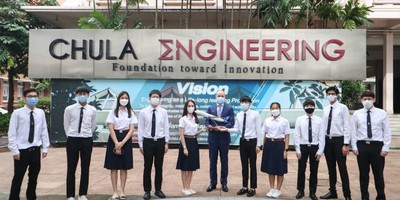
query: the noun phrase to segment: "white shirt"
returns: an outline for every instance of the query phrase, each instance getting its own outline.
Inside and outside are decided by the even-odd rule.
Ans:
[[[244,139],[257,139],[257,146],[261,146],[262,144],[262,139],[261,141],[262,136],[261,125],[261,120],[260,116],[258,112],[250,109],[249,108],[246,112],[242,111],[237,114],[235,120],[235,124],[233,128],[229,129],[228,128],[228,132],[238,132],[240,133],[240,137],[242,137],[243,125],[244,113],[246,113],[246,127],[244,135]]]
[[[110,111],[106,120],[106,123],[109,124],[113,124],[114,126],[114,130],[129,130],[129,126],[133,124],[137,124],[138,122],[137,118],[133,110],[131,110],[131,116],[129,119],[128,115],[129,117],[127,108],[125,108],[125,109],[121,111],[119,108],[118,113],[118,119],[115,115],[114,110],[112,110]]]
[[[320,117],[313,115],[311,116],[312,130],[312,143],[309,143],[308,134],[309,117],[308,115],[304,115],[297,118],[295,125],[294,141],[295,147],[297,153],[301,153],[300,150],[300,145],[307,145],[311,144],[314,145],[318,145],[318,149],[317,153],[318,155],[322,155],[324,150],[325,144],[325,133],[326,131],[323,125],[324,125],[323,121]]]
[[[168,144],[170,138],[168,113],[165,109],[158,106],[155,108],[151,107],[153,106],[149,106],[141,110],[141,111],[139,115],[138,130],[138,142],[141,149],[143,146],[143,138],[153,138],[151,135],[153,109],[156,109],[155,113],[156,117],[156,130],[154,139],[162,138],[165,137],[165,140]]]
[[[46,120],[44,110],[36,108],[33,109],[34,123],[34,138],[32,143],[28,142],[29,137],[30,123],[30,113],[32,110],[25,106],[16,110],[12,113],[9,125],[8,136],[8,147],[12,154],[15,155],[20,154],[19,149],[26,149],[30,147],[43,145],[43,152],[47,152],[50,145],[48,133]]]
[[[327,131],[329,117],[329,113],[331,108],[331,106],[333,107],[332,111],[332,115],[330,132],[330,136],[334,137],[343,136],[344,136],[344,144],[349,144],[350,140],[351,131],[350,120],[350,116],[349,111],[346,105],[343,104],[336,101],[333,105],[328,106],[325,107],[323,111],[324,111],[323,119],[325,124],[324,126],[326,131]]]
[[[87,138],[92,137],[94,130],[95,132],[96,124],[96,108],[93,107],[88,104],[85,105],[83,111],[83,117],[81,127],[81,131],[82,132],[78,133],[80,115],[81,107],[82,107],[78,102],[67,107],[66,108],[64,112],[64,128],[65,132],[68,137],[78,137]]]
[[[199,125],[200,124],[195,123],[195,118],[193,117],[191,118],[187,116],[184,116],[179,119],[179,128],[183,128],[184,130],[184,135],[189,135],[193,136],[196,135]]]
[[[389,122],[387,114],[384,110],[377,108],[373,107],[370,111],[371,124],[372,134],[372,138],[368,138],[367,129],[367,109],[363,108],[358,110],[353,113],[352,120],[352,133],[351,137],[352,143],[352,150],[358,150],[357,145],[357,140],[372,141],[382,141],[384,145],[383,144],[382,151],[388,152],[391,141],[391,131]]]
[[[265,133],[265,137],[270,138],[278,139],[279,138],[285,138],[285,134],[286,135],[290,134],[290,125],[288,120],[280,116],[276,118],[272,117],[270,117],[265,119],[262,129],[263,133]]]

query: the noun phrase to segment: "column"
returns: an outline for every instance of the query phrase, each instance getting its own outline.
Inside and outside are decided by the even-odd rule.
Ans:
[[[394,52],[393,47],[394,47],[393,38],[393,34],[392,32],[388,32],[384,34],[384,41],[383,64],[383,109],[389,114],[393,114],[394,111],[393,106],[393,86],[394,82],[393,81],[394,77],[393,72],[393,56]]]

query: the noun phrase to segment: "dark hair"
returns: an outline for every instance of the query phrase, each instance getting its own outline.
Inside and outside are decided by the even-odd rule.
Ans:
[[[28,93],[32,92],[36,92],[37,96],[38,95],[38,91],[34,88],[27,88],[29,89],[25,89],[23,92],[23,96],[26,97]]]
[[[194,109],[195,107],[194,111],[196,111],[196,104],[193,100],[190,100],[186,101],[186,102],[184,106],[183,111],[183,112],[182,116],[186,116],[188,113],[187,108],[189,103],[192,102],[194,105]],[[199,124],[199,120],[197,116],[197,113],[195,112],[193,112],[193,116],[195,117],[195,123]]]
[[[279,108],[280,110],[281,108],[281,107],[280,103],[276,102],[272,102],[270,105],[270,109],[271,109],[273,105],[277,105]]]
[[[241,97],[240,100],[241,104],[243,102],[247,102],[251,103],[252,101],[250,97],[246,95],[245,95]]]
[[[308,105],[311,105],[315,107],[315,102],[313,100],[309,99],[307,99],[307,100],[303,102],[303,108]]]
[[[361,98],[366,97],[370,97],[375,98],[375,94],[371,91],[367,90],[365,91],[361,94]]]
[[[328,87],[326,90],[326,94],[330,91],[334,91],[337,96],[339,93],[339,91],[337,87],[335,86],[330,86],[332,87]]]
[[[115,109],[114,108],[114,113],[117,118],[120,116],[118,116],[119,108],[121,105],[119,101],[119,100],[125,93],[128,97],[128,105],[127,103],[126,107],[128,111],[128,118],[131,118],[132,114],[132,108],[130,102],[130,97],[128,93],[129,92],[123,91],[121,91],[118,96],[117,99],[117,105]]]
[[[162,97],[161,92],[159,90],[153,89],[155,90],[150,91],[149,96],[150,97],[154,94],[155,94],[159,95],[160,99]]]
[[[90,89],[88,87],[84,86],[82,86],[78,87],[75,91],[75,94],[77,94],[81,92],[85,92],[89,94],[90,93]]]

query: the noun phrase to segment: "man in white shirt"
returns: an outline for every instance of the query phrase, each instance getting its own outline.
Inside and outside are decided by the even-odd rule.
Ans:
[[[89,172],[93,143],[92,135],[96,127],[96,109],[92,106],[88,105],[87,100],[90,92],[89,88],[83,86],[77,88],[75,92],[78,102],[67,107],[64,112],[64,129],[67,136],[67,145],[66,149],[67,155],[67,188],[66,193],[68,200],[73,200],[75,196],[75,174],[79,158],[81,159],[81,173],[78,200],[87,200],[87,194],[89,183]]]
[[[160,198],[166,198],[165,194],[161,191],[162,183],[162,174],[164,155],[168,150],[168,144],[170,136],[169,131],[169,125],[168,114],[166,110],[159,106],[161,101],[161,92],[158,90],[152,90],[149,95],[151,105],[143,109],[139,114],[138,131],[138,141],[141,153],[144,157],[144,163],[143,182],[144,194],[143,199],[147,200],[151,198],[150,192],[152,188],[151,181],[151,173],[153,162],[154,160],[155,172],[155,195]]]
[[[252,101],[249,96],[242,96],[240,99],[240,104],[242,111],[237,114],[236,116],[234,128],[228,129],[222,126],[219,131],[239,132],[241,137],[240,144],[240,156],[242,168],[242,187],[237,193],[237,195],[242,195],[247,193],[247,197],[251,197],[256,194],[257,182],[257,169],[256,165],[257,155],[260,151],[261,143],[262,145],[261,132],[261,120],[260,116],[258,112],[250,109]],[[249,164],[250,166],[250,188],[248,188],[249,172]]]
[[[26,199],[37,199],[36,192],[37,180],[41,166],[41,154],[40,150],[42,145],[43,149],[42,158],[46,158],[49,146],[49,139],[46,120],[44,111],[35,107],[38,102],[38,93],[36,89],[30,88],[23,91],[23,98],[26,103],[24,107],[16,110],[12,113],[9,125],[8,134],[8,147],[13,156],[14,162],[14,174],[11,187],[9,199],[12,200],[19,200],[20,191],[24,176],[29,165],[28,179],[29,177],[26,193]]]
[[[324,127],[326,131],[325,142],[325,148],[324,152],[327,164],[329,175],[329,179],[330,187],[328,193],[319,197],[322,199],[337,199],[336,185],[337,179],[336,166],[336,162],[338,165],[339,171],[341,178],[344,197],[345,200],[351,200],[350,188],[349,183],[349,178],[346,163],[346,159],[349,152],[350,132],[351,132],[350,121],[350,115],[347,106],[343,104],[338,102],[339,90],[335,87],[330,87],[326,89],[327,97],[331,105],[325,107],[324,110],[323,121],[324,119]]]
[[[318,167],[320,158],[323,154],[325,143],[325,133],[323,125],[323,121],[320,117],[313,115],[315,108],[315,102],[311,100],[307,100],[303,103],[303,107],[306,113],[306,115],[301,116],[297,118],[295,126],[294,140],[295,148],[298,160],[298,165],[297,188],[298,192],[296,195],[296,199],[300,199],[304,196],[305,182],[305,174],[306,166],[308,158],[310,159],[310,166],[309,197],[313,200],[318,200],[317,196],[315,195],[317,187],[318,176]]]
[[[353,153],[357,156],[357,160],[359,169],[360,180],[361,198],[364,200],[369,200],[369,194],[368,190],[369,180],[369,173],[371,167],[374,176],[375,184],[375,188],[377,192],[376,200],[385,200],[386,198],[384,189],[385,185],[384,180],[384,174],[383,174],[385,162],[385,158],[388,154],[391,141],[391,133],[390,126],[387,114],[384,110],[374,107],[375,95],[372,91],[366,91],[361,94],[362,103],[364,108],[355,111],[352,118],[352,129],[351,140]]]

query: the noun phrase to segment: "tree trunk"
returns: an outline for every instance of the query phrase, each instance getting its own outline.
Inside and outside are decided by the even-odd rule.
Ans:
[[[231,0],[232,7],[231,12],[231,29],[233,29],[234,19],[234,0]]]
[[[8,94],[8,102],[7,109],[10,114],[14,111],[14,79],[14,70],[12,67],[8,72],[8,81],[9,85]]]
[[[240,21],[241,17],[241,10],[242,0],[239,0],[239,4],[238,17],[239,15],[238,20],[238,28],[242,27],[240,25],[241,19]]]
[[[208,11],[207,4],[207,0],[204,0],[205,11],[206,19],[206,28],[208,28]]]

